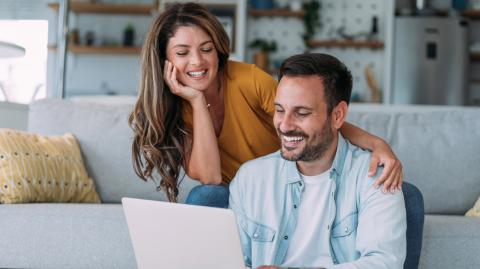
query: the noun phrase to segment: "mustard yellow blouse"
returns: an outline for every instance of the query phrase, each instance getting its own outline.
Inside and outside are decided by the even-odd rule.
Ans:
[[[224,100],[225,110],[223,126],[218,139],[221,162],[222,176],[224,182],[229,183],[233,178],[241,164],[252,159],[271,153],[279,149],[280,143],[273,125],[274,103],[277,84],[276,80],[253,64],[230,61],[228,63],[228,74],[224,88]],[[191,107],[187,106],[183,106],[183,117],[187,126],[192,126],[192,116]]]

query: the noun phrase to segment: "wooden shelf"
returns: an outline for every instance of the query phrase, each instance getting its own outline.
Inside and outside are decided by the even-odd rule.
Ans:
[[[472,19],[480,19],[480,10],[476,9],[477,10],[473,9],[468,9],[470,10],[466,10],[462,12],[462,16]]]
[[[323,47],[327,47],[327,48],[331,47],[348,48],[365,48],[374,50],[377,49],[381,49],[384,47],[384,43],[380,41],[365,41],[343,40],[312,40],[307,42],[307,45],[312,48]]]
[[[306,12],[302,11],[293,11],[286,9],[268,9],[262,10],[264,9],[254,9],[250,10],[250,16],[255,17],[294,17],[303,18]]]
[[[68,45],[68,51],[72,53],[79,54],[114,54],[133,55],[141,53],[141,47],[133,47],[111,46],[95,46],[75,45]],[[48,48],[50,50],[55,50],[58,48],[54,45],[49,45]]]
[[[471,61],[480,61],[480,52],[474,52],[476,53],[471,53],[470,56]]]
[[[85,13],[108,14],[119,14],[142,15],[151,15],[152,11],[156,9],[154,5],[150,5],[126,4],[111,4],[93,3],[89,3],[71,2],[69,6],[71,11],[78,13]],[[59,10],[59,3],[49,3],[48,6],[55,11]]]

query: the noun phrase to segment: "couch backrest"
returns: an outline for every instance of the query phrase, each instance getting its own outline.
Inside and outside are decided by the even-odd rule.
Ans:
[[[119,203],[122,197],[129,197],[159,200],[166,200],[164,193],[156,191],[156,184],[152,181],[144,182],[137,177],[133,170],[131,154],[131,149],[133,133],[128,124],[128,116],[134,107],[130,105],[108,105],[72,103],[64,100],[40,100],[30,105],[28,127],[28,131],[46,135],[57,135],[69,132],[73,133],[79,142],[87,171],[94,180],[103,202],[112,203]],[[183,201],[187,193],[196,183],[186,177],[181,184],[179,200]]]
[[[480,194],[480,108],[419,106],[352,105],[349,110],[348,120],[353,123],[387,140],[393,147],[404,166],[405,180],[415,184],[424,194],[426,213],[463,214],[472,206]],[[104,202],[119,202],[123,196],[161,200],[165,200],[165,195],[155,191],[156,185],[151,181],[145,183],[138,178],[133,171],[131,157],[132,132],[127,123],[128,116],[134,106],[128,105],[111,105],[79,104],[61,100],[41,100],[30,105],[28,131],[49,135],[54,135],[72,132],[79,141],[87,170],[96,183],[98,192]],[[187,178],[182,181],[179,200],[183,201],[187,193],[197,183]]]
[[[383,138],[391,144],[394,150],[403,163],[405,180],[414,184],[423,192],[426,213],[439,214],[465,214],[480,195],[480,108],[427,106],[395,106],[373,105],[352,105],[349,110],[348,120],[374,134]]]
[[[3,102],[0,101],[0,128],[11,128],[19,130],[26,130],[27,128],[28,109],[28,105],[15,103]]]

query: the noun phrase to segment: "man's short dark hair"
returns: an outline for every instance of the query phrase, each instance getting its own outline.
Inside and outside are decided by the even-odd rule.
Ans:
[[[330,114],[335,106],[344,101],[349,104],[352,87],[352,75],[346,66],[336,58],[330,55],[318,53],[305,53],[292,56],[285,60],[280,67],[279,80],[284,76],[301,76],[318,75],[323,81],[323,85],[325,89],[325,97],[327,104],[328,113]]]

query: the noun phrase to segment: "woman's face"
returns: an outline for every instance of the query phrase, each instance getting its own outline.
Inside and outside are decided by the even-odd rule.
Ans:
[[[180,26],[176,31],[173,37],[170,38],[167,45],[167,60],[171,62],[177,68],[177,78],[180,83],[198,90],[204,91],[213,85],[217,77],[218,69],[218,55],[212,39],[207,33],[197,26]]]

